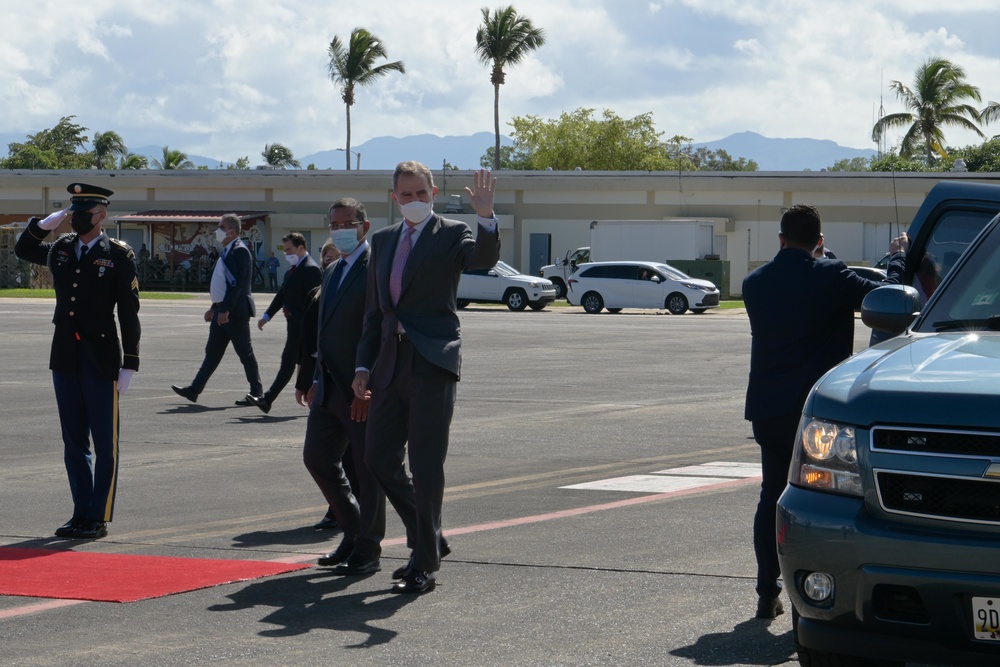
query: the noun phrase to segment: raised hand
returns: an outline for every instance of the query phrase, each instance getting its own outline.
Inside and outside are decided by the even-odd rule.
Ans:
[[[481,217],[486,218],[490,218],[494,217],[494,195],[496,182],[496,178],[492,176],[491,172],[486,170],[478,170],[474,175],[474,181],[472,190],[466,186],[465,191],[469,197],[470,203],[475,212]]]

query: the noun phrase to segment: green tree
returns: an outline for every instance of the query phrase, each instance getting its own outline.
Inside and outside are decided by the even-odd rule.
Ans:
[[[831,172],[858,172],[869,171],[870,159],[863,157],[856,157],[852,158],[845,158],[838,160],[831,166],[823,170]]]
[[[272,167],[284,169],[289,167],[294,168],[301,168],[301,163],[294,158],[291,150],[279,143],[267,144],[261,154],[264,159],[266,164]]]
[[[495,159],[495,146],[489,146],[481,157],[479,163],[482,168],[487,169],[516,170],[532,170],[530,156],[518,151],[515,146],[501,146],[499,168]]]
[[[355,86],[368,86],[391,72],[405,73],[403,61],[398,61],[376,65],[378,60],[387,58],[387,53],[381,40],[375,35],[360,27],[354,29],[350,36],[349,45],[345,47],[339,36],[335,36],[328,48],[329,63],[328,72],[333,84],[341,90],[341,96],[346,106],[346,169],[351,170],[351,108],[356,101]]]
[[[500,170],[502,152],[500,140],[499,100],[500,86],[504,84],[506,75],[504,67],[517,65],[531,52],[544,44],[545,40],[544,31],[540,28],[535,28],[529,18],[518,15],[512,5],[494,10],[492,14],[487,6],[481,9],[483,21],[476,33],[476,52],[481,62],[491,67],[491,82],[494,87],[494,121],[495,137],[493,169]]]
[[[220,168],[223,168],[227,170],[250,170],[250,165],[249,156],[242,156],[234,163],[224,165],[220,163]]]
[[[164,145],[162,159],[154,159],[152,164],[155,169],[170,170],[195,169],[195,165],[186,154],[179,150],[173,150]]]
[[[912,158],[903,157],[894,151],[891,151],[882,156],[874,158],[869,165],[870,172],[921,172],[934,171],[920,156]]]
[[[27,136],[26,142],[13,142],[8,144],[9,156],[0,163],[6,169],[86,169],[92,164],[92,154],[80,151],[88,141],[87,129],[73,122],[74,116],[62,117],[55,127]]]
[[[123,170],[140,170],[149,168],[148,159],[144,156],[133,153],[128,153],[121,156],[118,165],[118,169]]]
[[[687,152],[697,171],[759,171],[759,164],[755,161],[744,157],[734,158],[724,149],[710,150],[704,146]]]
[[[113,131],[102,132],[97,132],[94,134],[92,156],[93,154],[93,166],[99,169],[114,169],[116,165],[116,158],[121,158],[128,154],[127,148],[123,140],[120,135]]]
[[[952,151],[952,157],[963,159],[969,172],[1000,172],[1000,137],[995,137],[978,145],[970,146]]]
[[[991,100],[986,107],[980,111],[981,119],[984,124],[990,124],[997,121],[1000,121],[1000,103]]]
[[[965,100],[981,102],[980,90],[966,81],[964,69],[942,58],[931,58],[920,66],[915,72],[913,89],[898,81],[893,81],[890,88],[909,111],[890,114],[878,120],[873,128],[873,140],[879,142],[887,130],[895,128],[908,128],[901,141],[899,155],[904,158],[912,158],[917,151],[922,151],[928,165],[933,163],[935,154],[942,158],[946,157],[944,127],[953,126],[974,131],[980,136],[984,136],[975,123],[981,120],[980,112]]]

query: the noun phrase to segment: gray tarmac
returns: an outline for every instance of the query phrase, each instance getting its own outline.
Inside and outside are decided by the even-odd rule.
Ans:
[[[450,666],[716,665],[795,665],[790,613],[770,622],[753,619],[755,600],[751,524],[759,485],[751,478],[677,493],[568,489],[561,487],[717,461],[756,463],[758,452],[742,414],[749,356],[749,325],[743,310],[676,316],[646,310],[591,316],[574,307],[512,313],[503,308],[470,307],[462,312],[464,362],[446,469],[444,525],[454,551],[443,563],[435,592],[415,597],[391,595],[389,573],[407,559],[401,524],[391,510],[381,573],[361,578],[338,578],[321,567],[133,603],[86,602],[51,606],[43,599],[0,595],[0,663],[7,665],[433,665]],[[142,302],[141,367],[122,403],[120,483],[115,518],[107,538],[92,542],[57,540],[51,532],[72,514],[48,362],[53,301],[0,299],[0,329],[6,348],[0,360],[0,457],[0,546],[59,547],[89,552],[309,562],[338,545],[340,534],[310,529],[326,509],[301,460],[306,413],[287,388],[269,413],[233,406],[248,390],[242,367],[231,349],[196,405],[175,396],[169,385],[190,383],[202,358],[208,328],[201,318],[208,299]],[[276,321],[252,336],[266,387],[277,370],[285,329]],[[858,347],[864,346],[868,331],[858,324]]]

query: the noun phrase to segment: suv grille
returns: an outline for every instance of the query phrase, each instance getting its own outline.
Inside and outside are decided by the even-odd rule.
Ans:
[[[875,428],[872,432],[872,441],[873,449],[898,451],[915,453],[942,454],[957,456],[973,456],[1000,457],[1000,434],[935,431],[921,430],[902,430]]]
[[[981,523],[1000,523],[1000,482],[982,479],[942,477],[883,471],[875,471],[877,490],[881,505],[886,511],[913,515]]]

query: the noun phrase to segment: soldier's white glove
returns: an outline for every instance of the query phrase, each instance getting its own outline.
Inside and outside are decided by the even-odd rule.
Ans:
[[[116,385],[119,396],[125,394],[129,387],[132,379],[136,371],[130,369],[120,368]]]
[[[40,228],[47,231],[51,231],[59,227],[59,226],[67,216],[69,212],[69,209],[66,209],[58,211],[52,213],[39,223]]]

